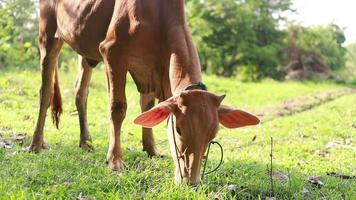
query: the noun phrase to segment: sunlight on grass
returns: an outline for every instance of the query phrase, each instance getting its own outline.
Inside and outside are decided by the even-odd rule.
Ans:
[[[45,131],[45,141],[53,150],[39,154],[30,154],[24,151],[31,138],[26,139],[23,145],[15,144],[9,149],[0,148],[0,189],[1,199],[74,199],[80,195],[102,199],[188,199],[256,199],[268,196],[270,188],[269,177],[266,173],[266,167],[269,162],[269,141],[271,136],[275,138],[274,157],[275,169],[285,174],[291,170],[291,189],[287,181],[275,181],[275,192],[278,199],[318,199],[325,196],[329,199],[356,199],[356,180],[344,180],[326,175],[327,172],[336,172],[341,174],[356,175],[356,150],[348,147],[354,147],[356,138],[356,106],[356,94],[347,95],[307,111],[267,122],[255,127],[232,130],[222,128],[216,139],[224,146],[225,160],[218,172],[209,175],[202,186],[197,189],[175,185],[173,179],[173,163],[170,157],[164,123],[154,130],[158,147],[163,154],[168,155],[164,158],[148,158],[141,148],[141,127],[135,125],[131,122],[139,113],[139,95],[131,79],[127,85],[128,112],[123,127],[122,140],[126,171],[120,174],[109,171],[105,164],[105,160],[110,126],[107,109],[107,99],[104,72],[96,69],[90,87],[88,107],[88,118],[94,146],[97,150],[93,153],[87,153],[78,148],[79,128],[77,116],[70,114],[75,111],[74,92],[75,72],[60,73],[60,80],[64,104],[64,110],[59,131],[47,120]],[[205,76],[204,79],[210,91],[220,94],[227,94],[224,103],[248,110],[257,111],[267,107],[273,107],[293,98],[317,94],[321,92],[346,87],[335,83],[293,82],[279,82],[268,80],[257,83],[244,83],[229,79],[213,76]],[[40,86],[40,72],[1,72],[0,77],[0,129],[3,133],[2,139],[8,137],[15,133],[24,133],[31,137],[37,116],[38,102],[38,90]],[[306,181],[309,176],[318,176],[326,185],[320,189],[311,185]],[[219,152],[213,148],[208,168],[212,167],[219,159]],[[227,186],[232,184],[238,187],[232,192]],[[328,148],[330,142],[341,145]],[[301,193],[304,188],[309,193]],[[257,140],[251,141],[255,135]]]

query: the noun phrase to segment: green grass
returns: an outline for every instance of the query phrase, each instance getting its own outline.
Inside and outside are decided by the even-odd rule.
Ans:
[[[148,158],[141,148],[141,127],[132,124],[133,118],[139,114],[139,95],[131,80],[127,85],[128,111],[123,127],[122,141],[126,171],[122,173],[113,173],[107,169],[105,162],[110,126],[107,109],[107,99],[104,72],[96,69],[91,83],[88,107],[88,117],[94,146],[97,150],[93,153],[87,153],[78,148],[79,128],[77,116],[69,115],[75,110],[73,85],[75,81],[75,72],[60,73],[60,79],[65,113],[63,114],[59,131],[47,120],[45,131],[45,141],[53,150],[38,154],[25,153],[25,147],[30,143],[30,138],[26,138],[25,145],[15,144],[9,149],[0,149],[0,199],[74,199],[80,195],[102,199],[261,199],[269,195],[270,183],[266,170],[269,160],[270,137],[274,138],[274,169],[285,174],[290,171],[291,182],[275,180],[275,191],[277,199],[351,199],[356,199],[356,179],[348,180],[327,176],[327,172],[336,172],[341,174],[356,175],[356,150],[347,147],[355,147],[356,135],[356,94],[347,95],[307,111],[267,122],[255,127],[232,130],[221,128],[216,140],[223,144],[225,156],[224,163],[218,171],[206,177],[203,185],[198,188],[175,185],[173,179],[173,162],[169,154],[165,123],[154,129],[158,148],[167,157],[163,158]],[[267,107],[273,107],[291,99],[344,87],[333,83],[263,81],[258,83],[244,83],[229,79],[205,75],[204,80],[210,91],[220,94],[228,94],[224,103],[256,112]],[[0,72],[0,128],[5,134],[2,139],[11,136],[13,132],[26,134],[32,136],[38,110],[38,91],[41,81],[39,72],[6,72]],[[314,187],[306,182],[308,176],[317,176],[326,184],[320,188]],[[217,149],[213,149],[209,160],[212,166],[218,162],[219,156]],[[326,148],[328,142],[346,144],[338,148]],[[237,189],[232,192],[227,189],[227,185],[236,185]],[[302,193],[303,188],[309,190],[307,194]],[[256,140],[252,141],[253,136],[257,136]]]

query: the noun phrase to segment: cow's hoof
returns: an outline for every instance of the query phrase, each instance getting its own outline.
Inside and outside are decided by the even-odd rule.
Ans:
[[[107,161],[108,167],[113,171],[118,172],[122,172],[124,169],[123,161],[121,160],[117,160],[115,161]]]
[[[150,157],[163,157],[158,151],[155,147],[146,148],[144,147],[143,151],[145,151],[148,155]]]
[[[95,149],[94,149],[93,145],[92,145],[87,142],[80,142],[79,147],[83,150],[89,152],[94,152]]]
[[[150,157],[160,157],[163,156],[159,153],[155,151],[153,152],[146,151],[147,155]]]
[[[151,153],[147,152],[148,157],[151,158],[163,158],[166,156],[157,152],[152,153],[151,151]]]
[[[40,145],[36,144],[32,144],[27,148],[28,152],[33,153],[40,153],[45,150],[49,150],[51,149],[47,146],[43,144],[38,144]]]

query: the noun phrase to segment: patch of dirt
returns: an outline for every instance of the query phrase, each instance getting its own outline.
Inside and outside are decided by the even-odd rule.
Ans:
[[[345,88],[343,89],[339,89],[331,91],[324,92],[317,95],[307,96],[286,101],[286,102],[280,105],[273,107],[263,109],[258,112],[254,112],[260,117],[263,118],[263,122],[272,120],[276,118],[293,115],[302,112],[309,110],[326,103],[334,100],[341,97],[349,94],[356,93],[356,89]]]
[[[28,141],[27,140],[28,138],[26,133],[17,133],[14,131],[11,133],[6,133],[6,131],[0,130],[0,148],[10,149],[15,145],[13,144],[17,144],[21,146],[24,146],[24,143]]]
[[[335,141],[331,141],[329,142],[324,146],[328,149],[347,149],[351,150],[356,151],[356,147],[352,146],[353,144],[352,142],[348,143],[343,142],[345,143]]]

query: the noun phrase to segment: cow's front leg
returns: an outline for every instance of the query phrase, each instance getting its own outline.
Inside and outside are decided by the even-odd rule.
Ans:
[[[107,75],[109,86],[108,84],[109,92],[109,109],[112,125],[112,131],[110,137],[109,147],[107,155],[107,161],[109,168],[115,171],[121,171],[124,169],[122,157],[121,140],[120,141],[121,130],[122,124],[126,114],[127,106],[125,94],[126,70],[124,69],[125,65],[121,64],[115,63],[115,65],[107,65]],[[116,66],[115,68],[112,66]],[[108,62],[111,63],[111,61]]]
[[[143,127],[142,130],[142,140],[143,150],[146,151],[149,156],[159,156],[159,154],[155,145],[155,142],[153,134],[152,128],[147,128]],[[155,104],[155,99],[154,94],[141,94],[140,99],[141,111],[144,112],[150,110]]]
[[[78,112],[80,128],[80,136],[79,147],[87,151],[92,151],[94,150],[93,146],[88,142],[91,141],[91,137],[88,126],[87,115],[87,100],[89,92],[89,85],[92,73],[92,68],[98,63],[93,64],[94,66],[92,66],[88,63],[87,59],[83,58],[80,55],[79,60],[80,70],[76,83],[76,107]]]
[[[125,93],[125,89],[127,69],[127,57],[123,48],[126,46],[122,43],[123,47],[119,48],[117,40],[113,39],[106,39],[100,46],[100,50],[106,65],[106,70],[108,87],[109,99],[109,108],[112,125],[112,131],[110,137],[109,147],[107,155],[107,162],[109,168],[115,171],[122,171],[124,168],[123,164],[122,155],[121,143],[120,139],[122,123],[125,117],[127,108],[126,98]]]

